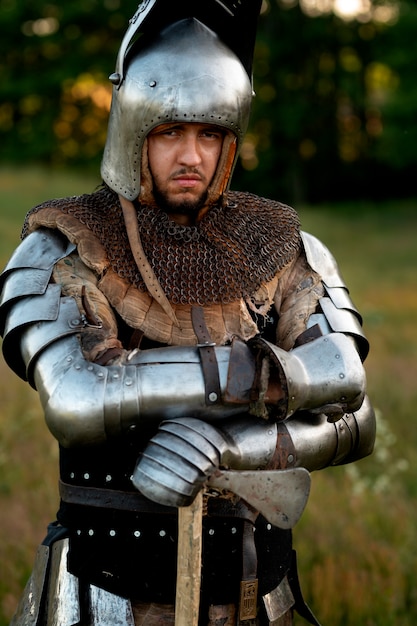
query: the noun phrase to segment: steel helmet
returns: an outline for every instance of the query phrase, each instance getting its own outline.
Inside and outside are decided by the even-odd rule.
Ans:
[[[131,34],[125,39],[120,49],[115,72],[110,78],[114,85],[107,137],[101,168],[102,178],[109,187],[129,200],[135,200],[141,193],[141,181],[142,153],[148,133],[159,124],[174,122],[212,123],[233,133],[235,146],[232,161],[225,172],[221,188],[223,192],[228,186],[248,124],[253,91],[251,78],[247,69],[236,54],[219,37],[213,30],[194,17],[188,17],[167,25],[153,36],[143,35],[131,42]]]

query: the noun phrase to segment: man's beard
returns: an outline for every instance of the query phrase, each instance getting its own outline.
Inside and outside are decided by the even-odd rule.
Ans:
[[[198,214],[205,204],[207,199],[208,193],[206,189],[199,198],[191,198],[188,200],[185,199],[178,203],[169,200],[164,193],[154,184],[153,194],[156,202],[159,208],[168,214],[176,214],[181,215],[194,216]]]

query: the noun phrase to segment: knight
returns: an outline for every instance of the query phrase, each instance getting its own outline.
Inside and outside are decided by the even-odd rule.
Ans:
[[[360,319],[332,254],[318,239],[301,230],[298,214],[285,204],[244,192],[230,191],[231,179],[247,129],[253,93],[252,62],[260,0],[211,0],[206,2],[145,0],[131,19],[110,78],[113,94],[99,189],[90,194],[46,201],[30,210],[23,224],[22,241],[1,275],[0,327],[4,357],[10,368],[38,392],[48,428],[60,447],[60,503],[58,513],[37,553],[34,568],[12,622],[12,626],[149,626],[174,623],[177,571],[178,511],[203,493],[201,585],[199,625],[291,626],[295,610],[310,624],[319,624],[300,593],[291,529],[274,526],[245,499],[226,489],[214,488],[210,480],[220,470],[264,472],[303,468],[309,472],[360,459],[373,452],[376,419],[367,395],[363,362],[369,350]],[[250,591],[242,597],[242,580]]]

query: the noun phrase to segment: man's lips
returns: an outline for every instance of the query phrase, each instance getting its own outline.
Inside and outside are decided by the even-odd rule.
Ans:
[[[173,178],[173,181],[179,185],[177,186],[188,188],[192,188],[196,186],[203,181],[200,176],[195,174],[191,174],[187,175],[179,175]]]

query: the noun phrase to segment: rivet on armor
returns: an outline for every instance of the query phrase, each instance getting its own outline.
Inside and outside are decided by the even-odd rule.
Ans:
[[[234,534],[236,534],[237,531],[236,527],[232,527],[231,529],[231,533]]]
[[[79,530],[76,531],[78,536],[82,535],[81,534],[81,530],[77,529]]]
[[[102,378],[104,377],[104,373],[100,371],[101,372],[98,372],[97,376],[98,378]]]
[[[88,480],[90,477],[89,473],[84,473],[83,478],[86,480]]]
[[[116,535],[116,531],[114,530],[110,530],[109,533],[110,536],[113,537]]]
[[[294,456],[291,454],[289,454],[287,458],[287,462],[291,464],[292,463],[294,462]]]
[[[208,533],[210,534],[208,535],[212,535],[210,536],[214,535],[215,532],[214,529],[209,529]]]
[[[339,376],[340,379],[344,379],[345,375],[342,373],[340,373]]]
[[[95,530],[91,529],[88,531],[89,536],[93,536],[94,535],[94,531]]]
[[[269,522],[267,525],[267,530],[271,530],[272,526]]]
[[[110,482],[112,480],[112,476],[108,474],[105,478],[106,482]]]
[[[155,82],[157,81],[154,80],[150,81],[149,85],[151,88],[155,87],[157,83]]]
[[[112,73],[109,77],[110,82],[114,85],[119,85],[121,80],[121,76],[120,74],[115,72],[116,73]]]
[[[162,537],[166,536],[166,531],[164,530],[160,530],[159,535]]]
[[[139,530],[135,530],[137,531],[133,531],[135,532],[133,533],[136,538],[139,538],[141,536],[141,532]]]
[[[73,472],[70,473],[70,478],[73,479],[75,478],[75,473]]]
[[[131,380],[133,379],[126,379],[125,384],[127,386],[131,386],[133,381]]]
[[[211,402],[216,402],[218,398],[217,394],[215,392],[211,392],[208,396],[208,398],[210,401]]]

